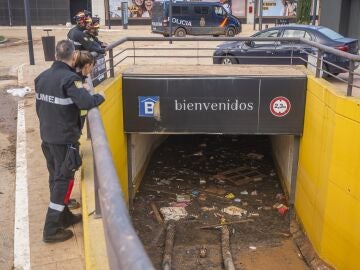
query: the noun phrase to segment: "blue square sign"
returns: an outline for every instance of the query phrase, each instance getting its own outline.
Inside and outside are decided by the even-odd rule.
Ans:
[[[139,116],[142,117],[154,117],[154,107],[155,103],[159,101],[159,96],[140,96],[138,97],[139,103]]]

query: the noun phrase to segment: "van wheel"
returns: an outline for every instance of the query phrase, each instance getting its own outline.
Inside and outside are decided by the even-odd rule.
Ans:
[[[237,64],[237,62],[235,58],[232,57],[234,56],[225,56],[225,57],[221,59],[221,64],[227,65],[236,64]]]
[[[231,37],[235,36],[236,33],[234,27],[229,27],[228,29],[227,27],[226,33],[225,31],[226,36]]]
[[[181,28],[177,28],[179,29],[176,29],[175,34],[176,37],[184,37],[186,36],[186,32],[185,29]]]

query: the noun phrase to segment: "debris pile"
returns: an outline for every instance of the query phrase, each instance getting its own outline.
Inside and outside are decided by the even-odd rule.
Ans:
[[[256,250],[256,245],[277,245],[285,235],[289,235],[289,219],[287,201],[275,173],[271,159],[269,142],[266,137],[214,136],[174,136],[168,138],[155,153],[152,159],[135,198],[131,215],[135,226],[156,267],[160,269],[163,264],[159,259],[164,251],[163,241],[166,224],[172,222],[177,225],[174,240],[174,248],[178,245],[197,246],[192,259],[211,260],[213,253],[208,251],[210,245],[221,245],[220,236],[222,227],[226,226],[229,232],[222,233],[226,240],[227,235],[241,246],[247,249]],[[184,255],[188,260],[189,265],[194,265],[189,255],[184,247]],[[226,261],[230,260],[231,256],[226,249]],[[173,264],[177,259],[172,257]]]

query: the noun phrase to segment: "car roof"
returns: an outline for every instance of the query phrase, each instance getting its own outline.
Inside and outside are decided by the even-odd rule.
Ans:
[[[311,25],[293,24],[289,24],[287,25],[282,25],[269,28],[267,29],[284,29],[288,28],[295,29],[312,30],[318,30],[327,27],[321,26]]]

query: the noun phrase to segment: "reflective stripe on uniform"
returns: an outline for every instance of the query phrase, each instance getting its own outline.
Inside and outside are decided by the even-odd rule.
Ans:
[[[50,202],[49,204],[49,208],[54,210],[62,212],[64,210],[65,206],[63,205],[58,204]]]
[[[39,100],[59,105],[70,105],[74,103],[71,98],[61,98],[49,95],[48,95],[41,93],[36,93],[36,99]]]
[[[81,46],[82,44],[81,43],[74,41],[70,39],[67,40],[71,41],[74,45]]]

